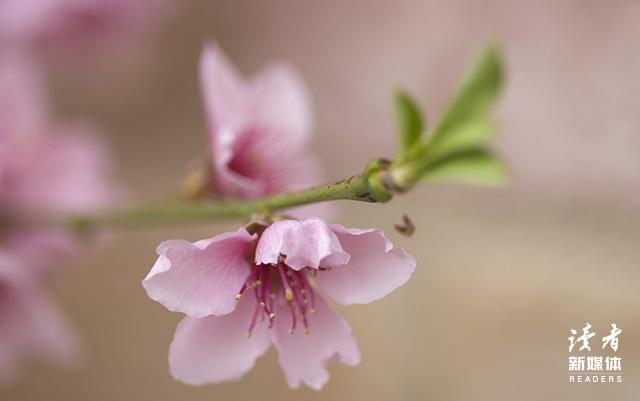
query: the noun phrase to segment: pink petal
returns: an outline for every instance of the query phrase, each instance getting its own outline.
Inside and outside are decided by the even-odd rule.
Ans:
[[[236,134],[228,130],[221,129],[219,134],[221,138],[234,138],[228,145],[220,144],[221,150],[218,154],[218,159],[214,161],[216,169],[216,189],[228,196],[243,198],[253,198],[274,192],[279,188],[284,188],[288,182],[285,175],[291,165],[288,158],[290,150],[282,139],[272,133],[253,129],[247,130]]]
[[[256,359],[265,353],[271,345],[270,333],[265,323],[258,321],[250,337],[246,337],[245,333],[251,321],[256,305],[255,300],[249,297],[244,297],[232,314],[220,317],[210,316],[198,319],[187,316],[182,320],[177,329],[170,347],[169,357],[170,371],[174,378],[191,385],[201,385],[209,383],[218,383],[237,379],[253,368]]]
[[[247,125],[248,115],[249,88],[247,84],[221,49],[213,42],[204,48],[200,63],[200,78],[204,98],[205,110],[216,179],[216,190],[227,195],[237,196],[248,193],[253,190],[261,193],[264,189],[254,189],[257,184],[254,179],[245,176],[240,172],[236,172],[229,168],[228,164],[234,159],[234,144]]]
[[[256,126],[262,131],[275,132],[289,143],[290,148],[300,148],[308,139],[311,132],[312,122],[310,102],[306,87],[303,80],[294,68],[287,64],[281,63],[272,65],[257,75],[251,83],[252,116]]]
[[[111,203],[117,196],[115,188],[110,184],[107,148],[87,126],[75,125],[61,129],[51,128],[40,138],[15,143],[12,147],[12,163],[8,168],[4,196],[14,207],[31,211],[82,212],[95,211]]]
[[[0,331],[1,335],[0,348],[0,381],[12,379],[18,372],[24,361],[28,359],[46,359],[66,364],[70,364],[78,358],[80,351],[76,337],[64,317],[41,289],[37,287],[27,274],[22,274],[19,265],[9,264],[4,259],[0,261]]]
[[[215,138],[220,129],[227,128],[234,132],[241,128],[246,117],[247,101],[247,91],[246,84],[231,62],[220,48],[214,43],[209,43],[203,51],[200,62],[200,77],[205,106],[205,112],[211,136],[224,145],[229,145],[233,138],[228,136],[221,138]]]
[[[261,236],[257,246],[255,260],[256,264],[277,264],[280,255],[286,256],[285,264],[296,271],[306,267],[317,268],[323,266],[337,266],[348,262],[350,255],[343,250],[337,237],[331,230],[328,225],[318,218],[314,218],[303,221],[287,220],[274,223],[268,227]]]
[[[336,359],[347,365],[357,365],[360,361],[360,353],[356,342],[346,321],[334,312],[322,297],[317,297],[316,302],[316,313],[309,316],[309,334],[305,334],[300,326],[290,335],[288,331],[291,325],[288,308],[282,300],[277,307],[273,331],[273,341],[279,355],[280,364],[285,374],[287,383],[292,388],[298,388],[301,382],[316,390],[320,390],[329,379],[329,374],[326,368],[328,362]]]
[[[290,139],[279,132],[255,128],[247,130],[236,136],[230,146],[226,148],[224,152],[218,154],[218,159],[214,161],[216,169],[216,189],[228,196],[244,198],[254,198],[259,196],[304,188],[320,183],[322,175],[319,161],[303,149],[296,149]]]
[[[58,50],[91,50],[100,51],[111,50],[110,46],[130,46],[132,37],[136,35],[145,33],[153,22],[159,18],[162,11],[172,3],[166,0],[40,0],[1,0],[0,5],[0,42],[7,46],[29,47],[33,50],[45,50],[51,48]]]
[[[214,189],[227,197],[250,198],[280,192],[304,185],[318,184],[317,163],[308,158],[304,148],[310,133],[311,125],[311,115],[306,88],[297,74],[292,68],[284,64],[273,65],[250,80],[243,79],[221,50],[216,45],[212,44],[205,48],[201,61],[201,75],[214,169]]]
[[[21,262],[22,269],[36,276],[41,276],[54,271],[60,268],[59,262],[70,256],[73,252],[77,245],[74,237],[67,232],[58,229],[50,228],[19,228],[15,227],[8,231],[5,235],[3,242],[6,252]]]
[[[80,213],[94,211],[111,203],[117,197],[109,179],[109,160],[105,145],[95,133],[94,129],[84,124],[78,124],[59,126],[48,121],[38,68],[34,66],[34,62],[20,52],[8,51],[0,56],[0,182],[3,205],[15,211]]]
[[[149,297],[161,303],[170,310],[184,313],[192,317],[198,318],[210,315],[224,315],[233,311],[236,306],[235,296],[247,278],[250,270],[247,258],[254,237],[243,228],[238,231],[222,234],[210,239],[192,243],[180,240],[165,241],[158,246],[157,252],[159,257],[143,283]]]
[[[351,255],[349,262],[326,272],[319,272],[316,280],[323,293],[341,304],[363,304],[382,298],[403,284],[408,280],[415,269],[416,261],[402,249],[394,248],[392,243],[386,238],[381,230],[370,230],[348,229],[338,225],[331,225],[332,229],[339,239],[345,251]]]
[[[35,35],[45,31],[47,26],[51,24],[52,14],[59,6],[60,2],[48,0],[33,0],[28,2],[19,0],[5,0],[0,3],[0,38],[5,42],[27,42],[20,45],[30,44],[28,42],[33,41]]]

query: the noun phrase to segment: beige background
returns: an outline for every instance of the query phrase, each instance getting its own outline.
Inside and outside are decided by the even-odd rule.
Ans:
[[[154,261],[154,245],[167,238],[200,239],[231,228],[234,224],[139,230],[120,234],[79,258],[58,284],[58,296],[84,338],[89,353],[84,368],[66,370],[35,364],[21,381],[0,391],[1,400],[232,400],[259,399],[360,400],[635,400],[640,389],[640,271],[640,102],[640,3],[631,1],[294,1],[201,1],[187,1],[146,45],[135,49],[126,61],[107,58],[60,63],[51,66],[53,101],[61,116],[88,116],[102,125],[113,144],[119,177],[130,186],[132,198],[168,197],[189,161],[204,154],[205,135],[197,77],[198,55],[205,40],[216,39],[245,72],[253,72],[272,59],[288,59],[302,71],[312,91],[316,116],[315,149],[325,159],[328,178],[339,178],[360,169],[369,158],[393,155],[391,88],[400,84],[416,95],[434,121],[469,57],[485,38],[492,37],[503,45],[509,75],[506,92],[497,113],[503,128],[498,147],[513,172],[511,186],[499,190],[447,185],[425,186],[384,206],[343,204],[339,222],[352,226],[385,228],[393,240],[418,258],[418,269],[407,286],[373,305],[340,308],[352,325],[364,356],[360,367],[331,366],[332,379],[322,392],[287,390],[273,350],[243,380],[230,384],[192,388],[173,381],[167,372],[167,348],[180,316],[147,299],[139,283]],[[619,355],[623,357],[624,384],[567,384],[567,339],[570,328],[580,329],[586,320],[603,336],[613,321],[622,329]],[[413,238],[400,237],[391,228],[407,212],[418,226]]]

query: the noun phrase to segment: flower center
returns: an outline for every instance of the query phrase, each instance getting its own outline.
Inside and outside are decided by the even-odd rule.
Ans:
[[[237,302],[245,292],[253,290],[256,300],[256,306],[246,334],[250,336],[259,318],[263,320],[268,319],[268,327],[271,328],[276,317],[275,310],[275,303],[279,295],[286,301],[291,321],[289,331],[292,335],[301,320],[304,333],[308,334],[310,329],[308,320],[309,316],[315,313],[315,292],[311,285],[307,276],[309,274],[315,275],[316,269],[304,268],[298,271],[290,268],[282,261],[276,265],[262,264],[253,266],[248,277],[236,296]]]

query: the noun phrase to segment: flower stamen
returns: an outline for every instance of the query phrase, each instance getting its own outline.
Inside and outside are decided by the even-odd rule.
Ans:
[[[307,334],[310,332],[307,316],[307,306],[309,302],[304,293],[308,284],[305,275],[297,271],[296,274],[292,276],[292,288],[294,283],[299,284],[294,293],[295,300],[298,308],[300,312],[300,318],[303,322],[304,328],[304,333]]]
[[[273,324],[273,320],[275,319],[275,314],[272,309],[269,305],[269,300],[271,297],[271,270],[269,266],[264,266],[262,274],[262,279],[265,284],[262,287],[261,295],[260,300],[260,305],[264,310],[264,315],[268,316],[269,322],[269,328],[271,328]]]
[[[284,267],[285,266],[281,263],[280,262],[277,266],[277,270],[279,274],[281,282],[282,285],[284,290],[284,294],[286,301],[291,302],[293,299],[293,292],[285,274]]]
[[[310,334],[309,315],[316,314],[315,303],[315,292],[308,279],[307,274],[313,274],[319,269],[306,268],[299,270],[294,270],[287,266],[283,259],[276,265],[254,265],[250,274],[236,297],[237,300],[248,289],[253,289],[256,301],[256,306],[246,336],[250,336],[259,317],[261,321],[268,320],[268,328],[272,328],[275,318],[275,304],[278,293],[282,294],[291,315],[291,325],[288,331],[292,335],[298,325],[298,321],[302,322],[304,334]],[[274,283],[272,274],[276,275],[277,283]],[[322,271],[328,271],[330,268],[321,268]],[[275,293],[273,288],[279,288]]]
[[[309,282],[302,271],[297,272],[299,280],[301,281],[304,287],[302,291],[305,296],[307,295],[309,296],[305,298],[310,302],[310,310],[309,310],[312,315],[316,313],[315,304],[315,293],[311,286]],[[315,270],[311,269],[306,270],[315,272]]]
[[[293,334],[295,330],[297,322],[295,310],[291,302],[287,302],[287,304],[290,310],[292,319],[292,324],[289,330],[289,334]]]
[[[235,300],[238,301],[240,300],[242,295],[245,291],[248,288],[252,288],[251,286],[256,278],[256,273],[257,273],[256,269],[252,269],[251,272],[245,281],[241,288],[235,296]]]

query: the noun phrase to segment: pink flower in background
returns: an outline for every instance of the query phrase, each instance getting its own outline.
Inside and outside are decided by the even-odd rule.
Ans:
[[[415,260],[402,249],[395,248],[380,230],[347,229],[339,225],[329,225],[316,218],[303,221],[287,220],[274,223],[261,232],[252,235],[243,229],[193,243],[177,240],[163,242],[157,249],[159,257],[143,284],[149,296],[169,309],[187,314],[178,327],[169,352],[170,371],[177,380],[196,385],[235,380],[252,368],[257,358],[265,353],[273,343],[278,352],[280,363],[290,387],[297,388],[302,383],[319,390],[329,379],[325,364],[334,359],[348,365],[357,365],[360,359],[359,351],[348,324],[332,310],[325,298],[329,297],[341,304],[365,304],[383,297],[406,282],[415,268]]]
[[[79,351],[76,339],[64,318],[49,299],[25,267],[18,262],[5,258],[5,254],[0,256],[0,382],[11,380],[16,376],[24,360],[35,357],[53,360],[57,362],[72,363],[76,358]]]
[[[251,198],[299,188],[319,183],[319,165],[307,149],[311,131],[311,113],[306,89],[301,79],[291,66],[284,64],[273,64],[248,80],[243,78],[219,48],[213,43],[205,48],[201,59],[200,70],[213,163],[213,188],[219,194],[230,197]]]
[[[170,3],[166,0],[2,0],[0,4],[0,45],[9,46],[48,48],[74,48],[94,49],[104,44],[125,46],[129,44],[131,34],[144,31],[147,25],[157,18],[161,12]]]
[[[0,60],[0,375],[11,377],[23,358],[38,357],[68,360],[74,356],[75,342],[59,313],[41,290],[62,258],[75,249],[74,235],[62,228],[35,226],[34,220],[55,215],[93,211],[110,203],[114,198],[114,189],[107,179],[108,161],[102,144],[86,124],[54,124],[47,114],[39,82],[38,70],[21,54],[6,52]]]
[[[0,60],[0,206],[0,250],[4,250],[19,258],[29,269],[51,264],[51,257],[69,250],[73,240],[67,232],[51,228],[37,228],[21,223],[27,220],[55,213],[69,214],[94,211],[109,205],[115,198],[114,188],[108,179],[109,165],[105,147],[91,127],[84,123],[59,124],[50,121],[46,111],[44,97],[39,86],[40,79],[37,68],[23,54],[7,53]]]

